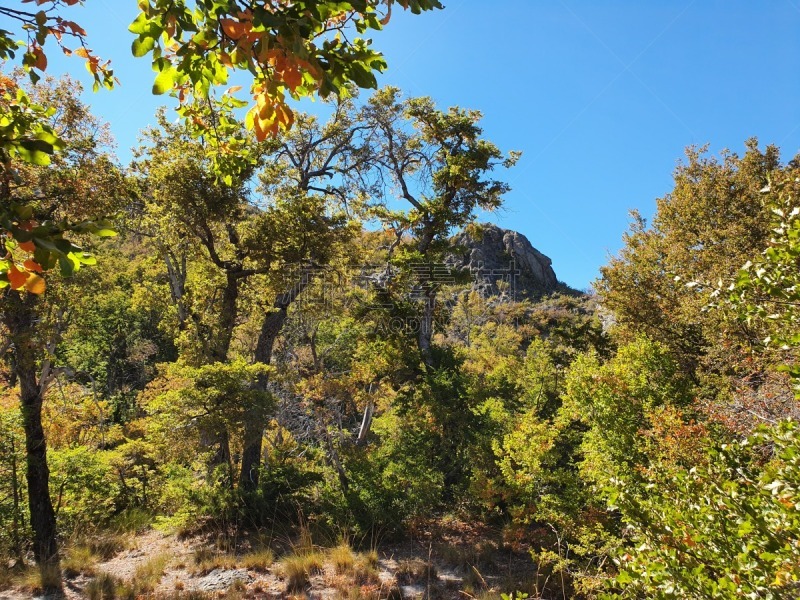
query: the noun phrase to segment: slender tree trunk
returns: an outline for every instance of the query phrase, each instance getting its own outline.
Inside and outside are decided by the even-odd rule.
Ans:
[[[285,292],[277,295],[273,305],[273,310],[265,315],[262,324],[254,353],[254,362],[270,364],[275,342],[286,320],[288,308],[311,282],[311,277],[310,273],[304,273],[301,278],[292,288]],[[251,408],[245,423],[243,453],[239,481],[240,488],[244,491],[251,491],[257,489],[264,427],[263,416],[257,406]],[[256,390],[267,391],[268,375],[261,375],[256,382]]]
[[[18,450],[16,438],[12,431],[10,448],[12,487],[13,511],[13,517],[12,534],[15,557],[21,565],[24,559],[21,536],[22,522],[21,497],[18,462],[17,457]]]
[[[56,518],[49,492],[49,471],[46,459],[46,444],[41,417],[43,399],[41,389],[37,379],[37,345],[32,333],[35,323],[37,298],[30,294],[23,296],[16,292],[8,291],[5,297],[6,310],[3,315],[13,343],[14,372],[20,387],[20,400],[26,443],[27,482],[31,525],[34,536],[34,557],[42,572],[44,587],[61,590],[60,567],[56,531]]]
[[[245,422],[244,439],[239,485],[243,491],[252,491],[256,489],[258,483],[264,426],[262,416],[257,407],[252,407]],[[287,316],[287,306],[278,306],[276,311],[268,313],[264,318],[254,354],[254,362],[270,363],[275,342],[282,328]],[[261,375],[256,382],[256,388],[260,391],[266,391],[268,382],[268,375]]]
[[[219,327],[217,337],[210,342],[210,363],[226,362],[238,315],[239,279],[238,273],[234,270],[226,272],[226,283],[222,296],[219,317]],[[223,428],[210,434],[211,441],[216,446],[216,450],[212,456],[210,467],[213,469],[221,465],[226,465],[228,473],[228,485],[232,489],[234,485],[233,466],[231,458],[229,432]]]
[[[419,330],[417,334],[417,342],[423,361],[427,368],[433,368],[434,364],[432,352],[433,319],[433,315],[435,303],[435,288],[432,288],[425,292]]]
[[[226,362],[238,315],[238,308],[239,286],[240,278],[238,272],[229,270],[226,274],[226,284],[223,290],[219,315],[218,334],[211,344],[211,362]]]
[[[424,304],[420,321],[420,327],[417,337],[418,348],[426,368],[430,369],[434,367],[433,355],[431,350],[433,330],[433,317],[437,288],[434,282],[431,281],[424,294]],[[433,224],[430,217],[426,217],[425,221],[425,225],[418,241],[417,250],[423,256],[427,262],[429,250],[435,236]]]

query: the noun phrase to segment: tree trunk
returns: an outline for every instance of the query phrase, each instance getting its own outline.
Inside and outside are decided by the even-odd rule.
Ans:
[[[256,406],[249,411],[248,417],[245,422],[244,439],[239,485],[243,491],[254,491],[258,484],[263,432],[264,428],[262,416]],[[264,318],[254,354],[254,362],[269,364],[276,339],[282,328],[287,315],[287,306],[280,306],[276,299],[276,310],[267,314]],[[268,375],[261,375],[256,382],[256,389],[260,391],[266,391],[268,382]]]
[[[273,305],[274,310],[268,313],[264,317],[254,353],[254,362],[266,364],[270,364],[275,342],[286,320],[288,308],[311,282],[311,274],[306,272],[301,277],[299,281],[286,292],[277,295]],[[262,441],[264,428],[263,419],[257,407],[253,407],[245,423],[243,453],[239,481],[240,490],[251,491],[257,489],[262,448]],[[261,375],[256,382],[256,390],[267,391],[268,375]]]
[[[238,270],[231,270],[226,273],[226,284],[222,294],[217,335],[210,342],[209,363],[224,363],[227,358],[234,330],[238,316],[239,278]],[[223,424],[219,431],[210,432],[209,438],[216,447],[209,466],[211,470],[225,464],[228,472],[228,485],[232,490],[234,485],[233,466],[231,456],[229,434]]]
[[[27,482],[31,525],[34,535],[34,557],[42,572],[42,584],[47,588],[61,590],[60,567],[56,531],[56,518],[49,492],[49,471],[46,459],[46,444],[41,417],[43,399],[41,389],[37,380],[37,345],[32,333],[35,323],[37,298],[30,294],[23,296],[18,292],[8,291],[5,297],[6,310],[3,317],[13,343],[14,373],[20,387],[20,402],[26,441]]]
[[[11,457],[13,514],[12,535],[15,557],[21,565],[24,559],[21,532],[23,524],[21,505],[21,495],[17,454],[18,451],[16,438],[12,432],[11,440],[10,457]]]
[[[417,333],[417,342],[419,350],[425,366],[429,369],[434,367],[433,355],[431,351],[433,330],[433,317],[436,292],[434,286],[425,292],[419,330]]]

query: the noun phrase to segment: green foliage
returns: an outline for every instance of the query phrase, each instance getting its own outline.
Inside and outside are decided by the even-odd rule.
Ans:
[[[610,498],[628,525],[628,542],[616,559],[620,571],[615,580],[616,591],[608,597],[693,598],[740,598],[745,597],[782,598],[796,596],[800,579],[798,537],[800,533],[800,493],[800,435],[795,423],[785,422],[771,429],[761,430],[745,440],[711,448],[705,460],[689,469],[671,472],[657,478],[644,490],[620,481],[613,484]]]
[[[373,433],[376,437],[375,447],[367,452],[354,447],[346,463],[352,490],[348,498],[357,523],[365,530],[391,531],[399,529],[407,519],[423,515],[441,503],[444,486],[444,474],[436,468],[436,449],[430,432],[425,426],[425,422],[407,414],[402,417],[394,409],[376,417],[373,427]]]
[[[29,533],[27,528],[28,516],[26,497],[26,484],[24,474],[25,457],[24,448],[24,435],[21,419],[16,408],[0,407],[0,556],[12,556],[18,559],[23,557]]]
[[[381,20],[377,3],[362,1],[337,2],[317,0],[299,5],[290,4],[275,6],[254,2],[241,3],[230,0],[214,0],[193,5],[184,1],[140,0],[140,12],[128,29],[136,36],[131,49],[135,56],[152,55],[153,69],[157,72],[152,93],[161,94],[174,90],[183,104],[188,94],[204,101],[213,87],[226,84],[230,71],[247,71],[254,76],[250,91],[256,99],[256,105],[248,112],[247,123],[260,140],[292,126],[295,117],[286,102],[286,95],[296,99],[318,95],[324,98],[334,93],[346,96],[350,83],[366,89],[378,86],[373,72],[382,72],[387,66],[381,55],[370,47],[371,40],[345,35],[351,28],[361,35],[369,29],[380,30],[389,18],[394,0],[386,0],[387,15]],[[415,13],[442,7],[438,0],[401,0],[399,4]],[[190,104],[184,115],[208,133],[215,135],[210,122],[200,122]]]
[[[682,372],[703,384],[700,395],[721,405],[730,402],[730,379],[752,370],[746,348],[761,336],[758,331],[744,328],[725,310],[707,311],[711,289],[693,284],[731,280],[743,264],[763,249],[769,239],[770,211],[764,208],[762,190],[772,173],[782,170],[778,149],[772,145],[760,150],[755,139],[750,139],[743,157],[726,151],[719,158],[706,156],[706,148],[688,148],[686,162],[679,165],[674,174],[674,190],[657,201],[657,212],[650,227],[636,214],[630,231],[624,238],[624,249],[601,270],[602,278],[596,286],[604,308],[612,312],[617,325],[617,334],[629,340],[640,333],[668,346]]]
[[[640,479],[640,468],[648,464],[648,452],[643,433],[654,428],[664,408],[670,406],[685,406],[691,399],[691,389],[681,376],[675,363],[664,346],[642,337],[619,348],[617,354],[605,363],[601,363],[595,355],[588,354],[580,357],[574,362],[566,376],[564,402],[559,419],[582,422],[588,429],[581,444],[582,455],[581,470],[586,479],[602,487],[609,478]]]
[[[111,466],[105,454],[96,452],[84,446],[76,446],[71,448],[52,450],[49,454],[49,463],[52,470],[51,491],[53,502],[61,529],[65,533],[85,531],[108,524],[116,510],[120,492],[120,482],[116,480]]]
[[[800,255],[800,210],[796,172],[775,174],[764,192],[768,193],[765,206],[772,211],[772,229],[768,247],[758,256],[744,264],[727,291],[717,290],[714,295],[727,295],[730,302],[748,324],[759,322],[767,334],[763,341],[766,346],[780,349],[783,359],[789,363],[783,367],[796,381],[800,378],[800,369],[796,364],[795,349],[800,346],[800,337],[798,333],[800,293],[800,278],[797,259]]]
[[[172,363],[164,366],[161,376],[146,394],[148,398],[145,408],[151,417],[151,435],[163,455],[186,461],[189,465],[196,456],[196,444],[200,443],[197,436],[225,431],[232,437],[239,435],[247,418],[265,418],[273,399],[269,393],[255,389],[252,383],[259,376],[269,372],[271,367],[261,364],[249,364],[241,358],[226,364],[213,364],[194,367],[179,363]]]

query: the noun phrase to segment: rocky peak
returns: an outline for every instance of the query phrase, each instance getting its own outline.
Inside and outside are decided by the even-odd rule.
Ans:
[[[525,236],[515,231],[503,229],[494,224],[486,223],[465,230],[457,234],[452,239],[453,249],[446,262],[453,268],[468,270],[474,275],[476,289],[487,295],[495,295],[507,288],[508,293],[517,299],[536,299],[557,289],[558,281],[552,267],[551,259],[535,249]]]

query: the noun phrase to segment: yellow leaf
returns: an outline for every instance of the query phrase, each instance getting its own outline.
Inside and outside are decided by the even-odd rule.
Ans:
[[[42,294],[46,288],[46,284],[44,279],[38,275],[31,273],[24,285],[25,289],[34,294]]]

